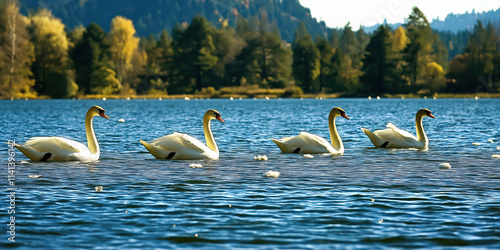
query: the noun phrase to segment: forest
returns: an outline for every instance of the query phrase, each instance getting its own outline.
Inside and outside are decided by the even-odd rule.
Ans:
[[[227,19],[221,18],[214,24],[202,16],[194,16],[190,22],[177,23],[170,32],[164,29],[145,37],[138,37],[133,21],[119,15],[112,19],[108,33],[96,23],[69,29],[47,9],[40,8],[26,15],[20,13],[18,1],[10,0],[0,2],[0,98],[67,98],[97,96],[135,96],[139,95],[160,96],[188,94],[210,97],[222,97],[228,95],[253,96],[261,94],[279,97],[298,97],[308,94],[325,94],[338,93],[343,96],[363,96],[371,94],[401,94],[430,95],[438,93],[500,92],[500,37],[494,24],[477,22],[472,32],[442,33],[432,29],[424,13],[415,6],[404,24],[396,28],[381,24],[373,33],[367,34],[362,27],[355,32],[349,24],[341,29],[333,29],[329,34],[312,36],[303,21],[298,23],[291,44],[282,39],[277,22],[269,20],[266,11],[260,10],[257,16],[249,18],[238,16],[233,26]],[[457,51],[458,44],[463,44],[463,50]]]

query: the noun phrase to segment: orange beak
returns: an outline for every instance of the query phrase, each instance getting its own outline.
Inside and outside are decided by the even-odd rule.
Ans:
[[[102,117],[107,118],[105,119],[110,119],[104,112],[100,112],[99,116],[100,115]]]
[[[217,117],[216,118],[216,119],[224,123],[226,122],[219,116]]]
[[[349,120],[351,119],[344,113],[342,113],[341,116]]]
[[[432,118],[436,118],[431,114],[430,113],[426,116],[428,116]]]

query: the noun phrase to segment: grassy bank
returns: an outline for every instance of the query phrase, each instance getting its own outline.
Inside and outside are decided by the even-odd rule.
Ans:
[[[161,94],[135,95],[83,95],[74,98],[79,99],[156,99],[184,99],[227,98],[256,98],[260,99],[267,98],[271,99],[276,98],[323,98],[327,99],[332,98],[366,98],[370,97],[375,98],[379,95],[375,94],[351,94],[347,93],[313,94],[307,94],[291,89],[266,89],[242,87],[226,87],[216,91],[212,89],[204,89],[193,94],[179,94],[175,95]],[[432,97],[441,98],[500,98],[500,93],[463,93],[459,94],[451,93],[441,93],[437,94],[431,95],[407,94],[383,94],[379,96],[382,98],[434,98]],[[28,99],[51,99],[47,96],[41,96]],[[2,98],[6,100],[10,98]]]

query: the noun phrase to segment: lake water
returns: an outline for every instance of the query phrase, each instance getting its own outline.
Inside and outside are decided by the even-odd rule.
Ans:
[[[61,136],[86,143],[84,120],[85,112],[93,105],[101,105],[111,119],[94,118],[94,125],[101,148],[101,160],[95,163],[68,162],[33,163],[17,150],[15,244],[7,240],[9,199],[6,190],[0,202],[3,226],[0,248],[43,249],[95,248],[102,249],[188,249],[193,248],[216,249],[242,248],[251,249],[377,249],[418,248],[454,249],[459,248],[500,249],[500,160],[491,157],[500,152],[500,99],[402,99],[252,100],[157,100],[60,100],[0,101],[2,132],[0,139],[22,142],[33,136]],[[172,161],[157,160],[139,143],[139,139],[150,140],[176,131],[190,134],[204,141],[201,116],[209,109],[218,109],[226,123],[212,121],[212,128],[220,149],[220,160]],[[327,119],[329,111],[336,106],[343,108],[351,120],[337,118],[337,126],[345,146],[345,154],[341,156],[316,155],[311,160],[300,155],[282,154],[270,138],[297,135],[301,130],[329,138]],[[426,151],[399,149],[375,149],[360,128],[382,129],[389,120],[399,127],[415,134],[414,115],[421,108],[429,108],[436,118],[424,118],[424,127],[430,139],[430,148]],[[7,144],[2,147],[3,179],[0,183],[3,190],[7,189]],[[281,171],[279,178],[266,178],[261,175],[270,170]],[[269,161],[255,161],[255,155],[268,155]],[[449,162],[452,169],[440,169],[439,164]],[[190,163],[201,163],[205,168],[189,168]],[[103,192],[95,192],[95,186],[103,186]],[[37,179],[27,177],[36,174],[43,176]]]

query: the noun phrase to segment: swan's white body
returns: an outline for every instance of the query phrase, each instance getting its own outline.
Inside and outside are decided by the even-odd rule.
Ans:
[[[203,123],[205,137],[207,145],[204,144],[199,140],[187,134],[179,133],[175,132],[172,134],[161,137],[148,142],[140,140],[140,142],[155,158],[160,159],[185,160],[198,159],[211,159],[215,160],[219,158],[219,150],[213,136],[210,126],[211,120],[214,119],[224,122],[220,116],[220,112],[213,110],[209,110],[204,114]]]
[[[333,108],[330,113],[328,121],[329,125],[330,134],[332,142],[331,144],[325,139],[317,135],[311,134],[307,132],[302,132],[297,136],[290,137],[286,137],[279,139],[270,139],[275,142],[280,149],[283,153],[312,154],[320,154],[324,153],[337,154],[344,154],[344,147],[341,139],[336,128],[335,119],[337,116],[341,116],[347,119],[350,119],[345,115],[345,111],[340,108]]]
[[[85,121],[87,138],[89,147],[88,147],[81,143],[76,141],[61,137],[35,137],[31,138],[22,145],[15,145],[15,147],[23,153],[28,158],[33,161],[97,161],[100,156],[100,149],[95,134],[92,123],[93,117],[100,116],[110,119],[104,114],[105,111],[101,107],[93,106],[87,112]]]
[[[372,132],[369,129],[361,128],[366,135],[367,135],[375,147],[390,148],[421,148],[425,149],[428,148],[429,142],[428,138],[423,128],[422,121],[424,116],[428,116],[434,118],[430,111],[426,109],[422,109],[417,112],[415,120],[416,126],[417,137],[416,137],[408,132],[398,128],[393,124],[389,122],[386,126],[387,128],[383,130],[379,130]]]

